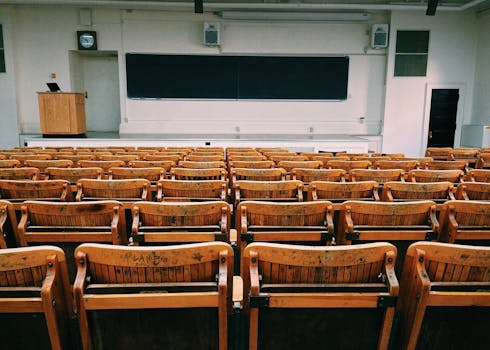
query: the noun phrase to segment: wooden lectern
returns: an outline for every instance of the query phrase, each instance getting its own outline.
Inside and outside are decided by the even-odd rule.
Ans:
[[[84,94],[80,93],[48,92],[38,92],[38,96],[41,132],[44,135],[52,136],[57,135],[84,136],[86,132],[85,111],[85,105]]]

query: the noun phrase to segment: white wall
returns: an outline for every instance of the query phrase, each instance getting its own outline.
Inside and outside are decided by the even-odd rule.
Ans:
[[[12,7],[0,7],[0,23],[3,29],[4,49],[6,65],[6,73],[0,73],[0,148],[11,148],[19,145],[19,130],[17,120],[16,87],[15,68],[13,56],[12,33],[13,21],[14,17]]]
[[[418,156],[424,154],[429,118],[426,105],[431,102],[426,99],[426,90],[428,86],[436,86],[440,89],[444,86],[452,87],[457,86],[461,88],[463,96],[459,101],[458,123],[455,138],[455,146],[459,145],[461,126],[470,122],[471,118],[472,93],[474,81],[477,39],[475,35],[476,31],[476,18],[474,14],[468,13],[454,13],[438,12],[436,16],[425,16],[425,12],[392,12],[391,19],[390,49],[387,68],[386,101],[384,113],[383,152],[402,152],[412,156]],[[396,30],[430,30],[427,76],[423,77],[394,77],[394,59]]]
[[[478,19],[478,42],[477,61],[475,79],[475,84],[473,106],[472,124],[490,125],[490,73],[489,63],[490,61],[490,11],[488,11]]]
[[[385,51],[363,51],[369,42],[369,23],[275,23],[240,21],[224,21],[210,15],[205,19],[220,22],[222,31],[222,44],[220,49],[202,46],[202,27],[203,17],[190,14],[174,14],[138,11],[123,14],[123,44],[125,52],[203,54],[341,55],[350,55],[348,99],[344,101],[212,101],[158,100],[154,101],[131,99],[126,99],[124,121],[119,132],[126,134],[133,133],[243,133],[293,133],[304,134],[312,132],[322,134],[379,134],[384,104],[384,75],[386,58]]]

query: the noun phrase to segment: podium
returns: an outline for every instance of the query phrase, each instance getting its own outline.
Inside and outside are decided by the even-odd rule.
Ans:
[[[86,131],[85,112],[85,103],[84,94],[80,93],[48,92],[38,92],[38,96],[40,119],[41,133],[45,136],[49,137],[64,136],[76,136],[81,137],[85,136]]]

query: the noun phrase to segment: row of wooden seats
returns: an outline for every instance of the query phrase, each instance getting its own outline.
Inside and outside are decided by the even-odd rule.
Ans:
[[[414,243],[407,251],[400,283],[395,273],[396,247],[388,243],[335,247],[312,247],[259,243],[249,244],[242,257],[243,268],[242,279],[233,277],[233,249],[225,243],[217,242],[165,247],[120,247],[95,244],[83,244],[76,249],[77,275],[72,290],[68,278],[65,255],[59,248],[48,246],[0,250],[0,313],[7,315],[7,321],[2,330],[2,345],[6,348],[66,349],[77,343],[78,334],[68,326],[72,317],[76,316],[83,349],[102,348],[124,349],[147,348],[198,349],[244,349],[248,342],[248,349],[281,349],[316,348],[325,344],[332,348],[387,349],[394,344],[397,349],[487,348],[488,343],[487,320],[490,303],[490,248],[425,242]],[[448,328],[450,317],[446,316],[443,329],[436,323],[434,331],[431,316],[441,311],[450,312],[458,306],[457,328]],[[19,314],[42,314],[39,324],[7,322]],[[244,321],[246,334],[237,333],[234,321]],[[241,303],[244,310],[241,318],[237,317]]]
[[[439,160],[461,160],[466,161],[476,168],[490,168],[490,148],[456,148],[454,149],[450,147],[430,147],[426,149],[425,155]]]
[[[346,182],[334,182],[314,181],[310,183],[304,197],[303,182],[297,180],[279,181],[235,181],[231,193],[231,201],[235,206],[245,200],[295,201],[300,202],[306,201],[327,200],[341,202],[350,199],[382,201],[416,200],[429,199],[441,202],[452,199],[469,200],[490,200],[490,183],[467,182],[459,184],[456,189],[451,182],[422,183],[392,182],[385,182],[380,196],[378,183],[374,181]],[[145,179],[105,180],[83,179],[77,181],[75,195],[70,183],[65,180],[0,180],[0,197],[17,203],[32,199],[61,201],[62,202],[111,199],[118,200],[131,204],[136,201],[208,201],[219,200],[228,202],[228,182],[221,180],[161,180],[157,182],[155,195],[153,194],[150,181]]]

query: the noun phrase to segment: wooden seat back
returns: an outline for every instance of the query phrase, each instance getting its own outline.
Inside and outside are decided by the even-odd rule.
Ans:
[[[127,202],[151,200],[151,186],[150,181],[143,179],[131,179],[109,180],[81,179],[77,181],[77,188],[76,201],[89,200],[112,199]]]
[[[467,162],[463,160],[461,161],[456,160],[454,161],[435,161],[427,162],[426,164],[426,168],[430,170],[459,170],[466,171],[468,168],[468,162]]]
[[[490,202],[470,201],[448,201],[442,207],[439,221],[441,222],[441,241],[451,243],[464,243],[464,241],[473,241],[468,244],[481,245],[490,245]]]
[[[181,161],[177,164],[179,168],[200,169],[215,168],[226,168],[226,163],[223,161]]]
[[[335,202],[340,202],[351,199],[374,201],[378,201],[380,200],[378,192],[378,183],[375,181],[349,182],[351,183],[343,182],[314,181],[309,184],[308,191],[308,201],[327,200]]]
[[[129,343],[138,348],[149,348],[196,349],[200,348],[226,350],[228,345],[228,312],[232,306],[233,251],[230,245],[221,242],[202,243],[170,246],[166,247],[120,247],[96,244],[84,244],[78,247],[75,253],[78,268],[77,277],[74,286],[74,294],[77,307],[81,338],[84,350],[94,348],[93,339],[97,339],[98,345],[107,348],[125,348]],[[184,313],[188,318],[182,323],[182,312],[189,308],[190,314]],[[95,323],[90,314],[99,314]],[[135,312],[138,320],[135,325]],[[158,329],[150,327],[156,324]],[[210,319],[209,313],[215,316]]]
[[[470,169],[467,173],[466,177],[466,181],[479,182],[485,182],[490,183],[490,169]]]
[[[49,154],[44,154],[40,153],[42,154],[12,154],[9,159],[15,159],[21,162],[23,166],[25,162],[27,160],[49,160],[53,157]]]
[[[228,191],[227,182],[222,180],[166,180],[158,181],[157,188],[157,200],[160,201],[168,200],[175,201],[208,201],[212,200],[227,201]]]
[[[74,203],[57,203],[38,201],[25,201],[21,208],[21,219],[18,226],[19,236],[19,245],[24,246],[48,242],[52,244],[66,242],[99,242],[117,244],[127,244],[125,218],[122,204],[116,201],[105,201]]]
[[[329,160],[325,165],[326,168],[331,169],[343,169],[347,171],[349,171],[352,169],[367,169],[371,167],[372,163],[369,161],[364,161],[342,160]]]
[[[415,182],[448,182],[457,183],[462,182],[464,174],[463,170],[431,170],[415,169],[408,172],[408,181]]]
[[[176,153],[152,153],[154,154],[149,154],[145,156],[144,155],[144,160],[147,161],[172,161],[177,164],[180,161],[184,158],[185,152],[184,155]]]
[[[52,168],[50,167],[45,169],[45,179],[48,180],[63,179],[70,182],[71,184],[75,184],[78,180],[83,179],[102,179],[104,174],[104,170],[98,167],[76,168]]]
[[[375,181],[381,184],[390,181],[400,181],[404,182],[405,180],[404,176],[405,174],[402,169],[352,169],[349,173],[349,181],[353,182],[360,181]]]
[[[242,252],[247,243],[256,241],[279,242],[306,242],[325,245],[331,242],[334,233],[333,212],[333,208],[331,203],[326,201],[316,202],[292,203],[282,203],[251,201],[243,201],[238,207],[236,213],[236,227],[238,232],[237,243]]]
[[[427,157],[431,157],[435,160],[451,160],[451,155],[453,150],[452,147],[429,147],[426,149],[425,156]]]
[[[350,244],[354,242],[383,241],[397,241],[438,240],[440,229],[439,223],[436,217],[436,204],[432,201],[423,201],[396,203],[376,202],[348,201],[343,203],[340,209],[340,214],[337,235],[337,241],[341,244]]]
[[[418,183],[410,182],[386,182],[383,187],[381,196],[381,200],[387,202],[402,201],[431,200],[435,202],[444,202],[448,200],[455,200],[454,194],[455,190],[452,182],[447,182]]]
[[[291,175],[293,180],[298,180],[304,183],[310,183],[314,181],[344,182],[345,183],[346,171],[342,169],[320,169],[300,168],[296,168],[292,170]]]
[[[279,162],[284,161],[308,161],[308,157],[304,156],[296,155],[297,154],[291,155],[284,155],[280,154],[282,155],[273,155],[269,156],[269,159],[274,161],[278,166]]]
[[[303,183],[297,180],[275,181],[250,181],[242,180],[233,182],[232,196],[234,204],[237,205],[242,201],[247,200],[259,200],[282,201],[292,201],[303,202]]]
[[[17,218],[15,213],[14,206],[8,201],[4,200],[0,200],[0,249],[11,248],[17,246]]]
[[[259,181],[284,181],[286,178],[286,170],[281,168],[267,168],[263,169],[243,168],[233,168],[231,172],[232,183],[240,180]]]
[[[217,180],[226,181],[227,177],[227,173],[225,169],[221,168],[173,168],[170,172],[170,176],[172,180],[195,180],[193,181],[202,180]]]
[[[407,172],[413,169],[416,169],[420,167],[420,163],[416,160],[379,160],[375,162],[373,167],[376,169],[401,169]]]
[[[57,201],[73,201],[72,191],[69,182],[64,180],[43,180],[39,181],[25,180],[0,180],[0,197],[3,199],[7,199],[12,202],[22,202],[31,199],[39,199]]]
[[[121,160],[98,160],[94,161],[90,160],[79,160],[78,163],[79,167],[85,168],[88,167],[98,167],[103,169],[105,173],[108,173],[109,169],[113,167],[122,167],[126,166],[126,162],[125,162]]]
[[[40,172],[38,168],[34,167],[24,167],[20,168],[0,168],[0,179],[5,180],[40,180]]]
[[[308,160],[304,161],[278,161],[277,166],[284,169],[288,172],[290,173],[293,169],[298,168],[305,168],[318,169],[322,167],[323,166],[323,162],[316,160]]]
[[[461,200],[490,200],[490,183],[478,182],[467,182],[458,184],[456,191],[456,199]]]
[[[171,168],[175,168],[176,164],[174,161],[168,161],[162,160],[164,161],[160,161],[156,160],[158,161],[131,161],[128,163],[129,167],[136,168],[158,167],[165,169],[166,173],[170,172]]]
[[[0,168],[16,168],[21,166],[21,162],[19,160],[13,159],[4,159],[0,160]]]
[[[229,234],[231,226],[231,212],[229,203],[219,201],[207,202],[194,203],[186,202],[182,203],[176,202],[162,202],[158,203],[146,202],[136,203],[132,208],[132,240],[135,245],[139,245],[143,243],[172,243],[216,241],[230,242]]]
[[[259,154],[241,155],[235,154],[229,154],[231,155],[227,155],[227,160],[235,162],[236,161],[245,161],[249,162],[254,161],[264,161],[268,159],[264,156]]]
[[[252,168],[256,169],[269,168],[274,168],[275,165],[274,161],[269,160],[249,161],[243,161],[233,160],[229,162],[229,167],[230,169],[237,168]]]
[[[33,167],[38,168],[41,173],[44,174],[46,168],[51,167],[66,168],[70,168],[74,166],[74,164],[71,160],[65,159],[62,160],[58,159],[51,159],[49,160],[27,160],[24,162],[24,166],[29,167]]]
[[[119,154],[115,155],[113,154],[111,155],[102,155],[100,158],[100,160],[105,161],[110,161],[117,160],[125,162],[126,164],[130,161],[139,160],[140,158],[140,156],[139,155],[129,154]]]
[[[242,257],[244,293],[249,296],[246,307],[250,314],[249,349],[317,349],[320,343],[336,349],[349,348],[358,349],[371,348],[388,349],[393,326],[394,304],[399,288],[394,268],[397,252],[396,248],[388,243],[376,243],[359,246],[313,247],[267,243],[253,243],[246,248]],[[346,330],[344,320],[351,326],[355,325],[357,337],[351,337],[350,330]],[[277,330],[287,326],[286,334]],[[391,303],[380,302],[390,299]],[[365,310],[360,314],[359,309]]]
[[[72,296],[68,276],[65,256],[62,250],[56,247],[48,246],[40,246],[36,247],[5,249],[0,250],[0,305],[2,343],[2,349],[39,349],[44,348],[58,350],[71,348],[70,323],[73,315]]]
[[[407,252],[400,282],[400,298],[397,306],[400,316],[400,338],[398,348],[412,350],[417,348],[430,350],[437,349],[473,349],[485,347],[490,340],[488,329],[488,320],[490,307],[490,248],[430,242],[417,242],[410,246]]]
[[[108,169],[110,170],[108,175],[110,180],[117,179],[146,179],[152,182],[156,182],[166,178],[166,172],[164,168],[156,167],[136,168],[118,167]]]
[[[84,154],[86,155],[81,154],[67,155],[69,154],[65,154],[61,155],[55,155],[55,159],[71,160],[74,164],[74,168],[79,166],[78,162],[82,160],[91,160],[95,161],[97,157],[93,154]]]
[[[224,161],[224,155],[222,154],[198,154],[192,153],[185,157],[188,161],[201,162],[207,162]]]
[[[479,154],[475,167],[475,168],[479,169],[490,168],[490,151],[481,151],[483,152]]]

